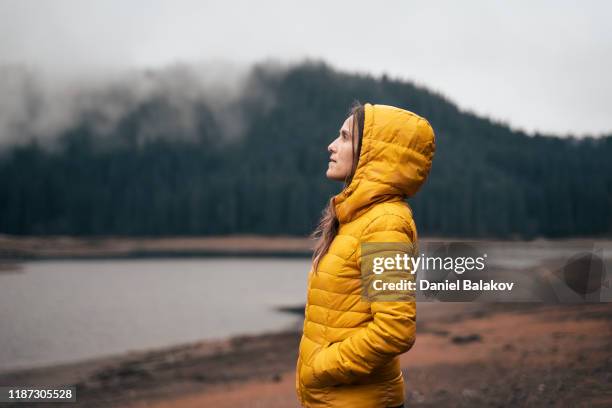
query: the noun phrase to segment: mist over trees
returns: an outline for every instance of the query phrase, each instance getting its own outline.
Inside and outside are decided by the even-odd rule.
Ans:
[[[436,133],[437,149],[429,181],[410,202],[421,236],[521,238],[612,235],[612,135],[600,138],[566,139],[536,134],[532,136],[459,109],[444,97],[408,82],[338,72],[322,63],[310,62],[279,71],[256,65],[249,77],[243,93],[219,110],[210,99],[193,97],[188,100],[188,126],[184,125],[186,105],[160,91],[134,103],[112,125],[101,132],[95,110],[83,113],[77,121],[56,135],[52,149],[35,140],[27,144],[5,147],[0,156],[0,233],[14,234],[125,235],[145,236],[231,234],[237,233],[306,235],[312,231],[325,203],[343,187],[324,178],[328,159],[327,146],[335,137],[352,101],[398,105],[428,118]],[[121,91],[107,98],[121,98]]]

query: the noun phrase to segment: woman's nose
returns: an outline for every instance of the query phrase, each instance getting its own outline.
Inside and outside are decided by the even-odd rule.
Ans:
[[[328,149],[327,149],[329,153],[333,153],[334,149],[334,142],[333,142],[328,145]]]

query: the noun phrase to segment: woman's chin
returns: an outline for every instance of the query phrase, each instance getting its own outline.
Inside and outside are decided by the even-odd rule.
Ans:
[[[339,177],[333,170],[329,169],[326,172],[326,177],[331,180],[337,181],[341,181],[345,179],[343,177]]]

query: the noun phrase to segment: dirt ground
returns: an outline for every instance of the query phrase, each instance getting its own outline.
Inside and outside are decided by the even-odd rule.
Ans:
[[[407,406],[434,407],[508,407],[512,406],[591,407],[612,407],[612,303],[563,305],[509,304],[419,304],[416,346],[401,357],[405,377]],[[258,336],[241,336],[222,341],[203,342],[67,365],[0,374],[0,384],[77,384],[77,403],[70,403],[71,407],[175,408],[208,407],[299,407],[294,389],[294,370],[300,332],[289,331]],[[48,406],[63,406],[59,404],[44,404]]]

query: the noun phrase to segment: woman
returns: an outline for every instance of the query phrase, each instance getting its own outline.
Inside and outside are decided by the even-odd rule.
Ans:
[[[416,305],[414,301],[366,302],[361,299],[361,242],[397,242],[416,243],[417,233],[411,210],[405,199],[414,195],[427,178],[435,150],[434,132],[428,121],[409,111],[386,105],[356,104],[343,124],[338,137],[329,146],[330,160],[326,174],[328,178],[345,182],[345,188],[331,199],[314,234],[318,239],[313,255],[313,264],[309,274],[305,317],[296,370],[296,390],[301,404],[306,407],[370,408],[402,407],[404,400],[404,381],[399,363],[399,355],[410,349],[415,341],[416,319]]]

